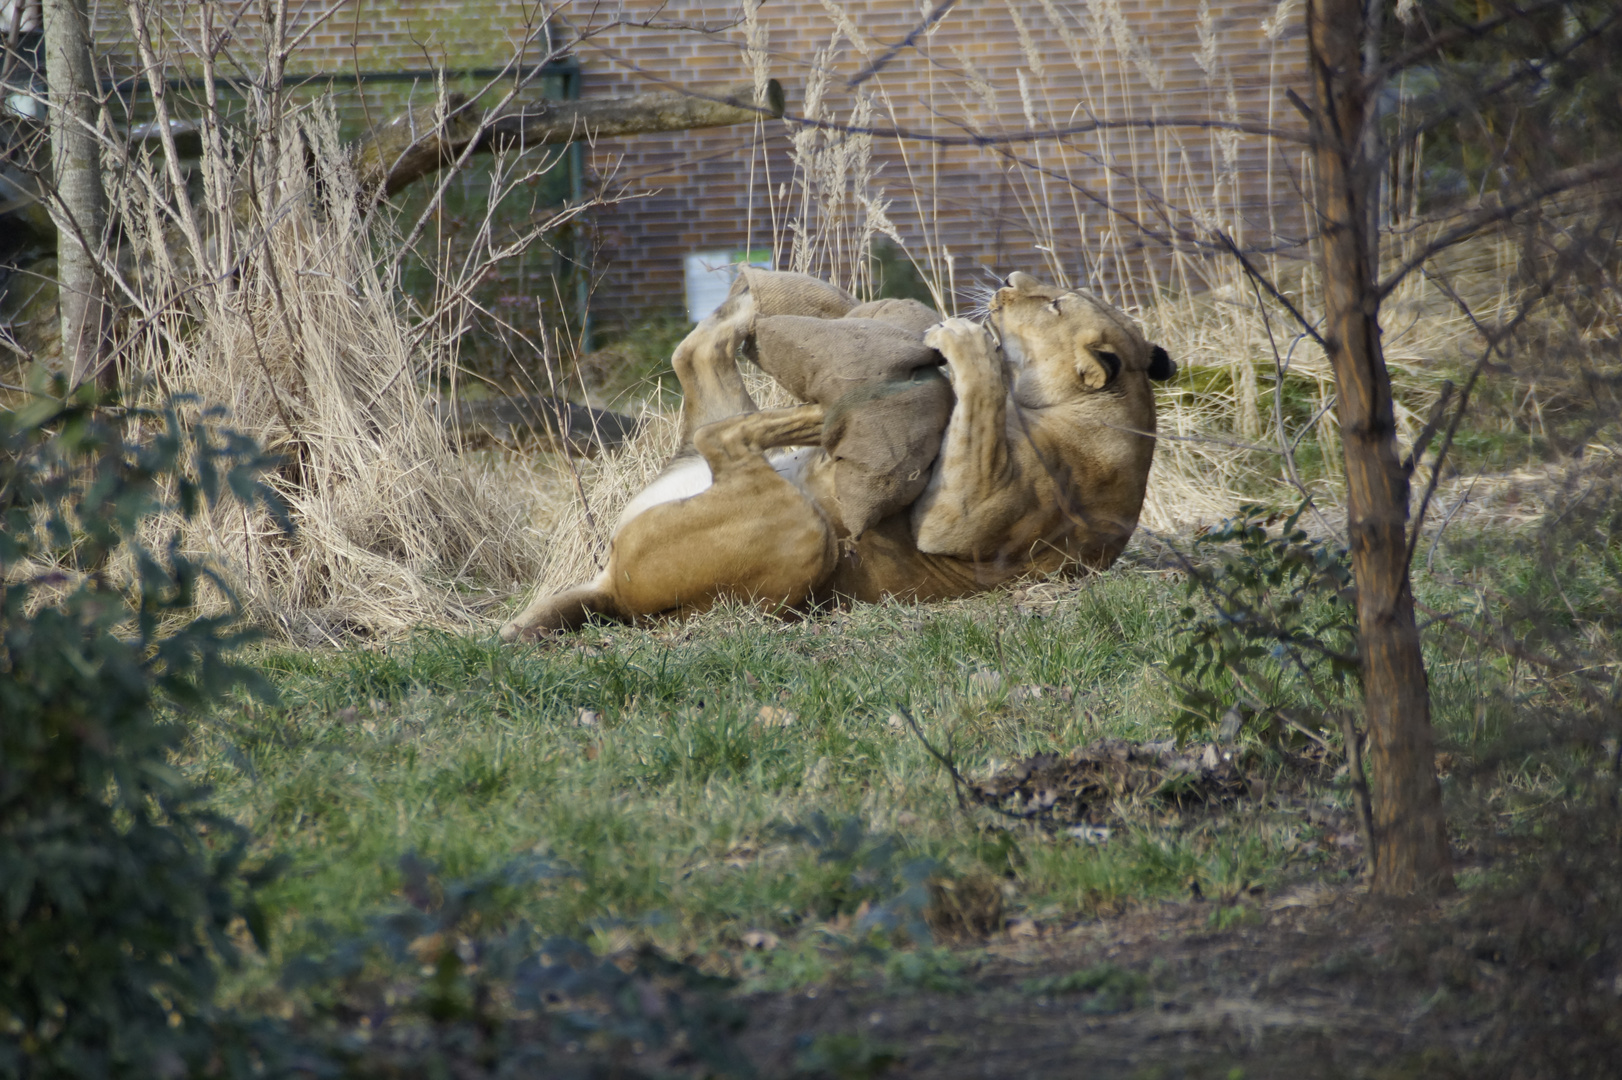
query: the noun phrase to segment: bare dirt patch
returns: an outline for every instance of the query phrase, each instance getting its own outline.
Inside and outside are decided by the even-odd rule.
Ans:
[[[1481,1023],[1436,1008],[1436,987],[1397,973],[1393,958],[1402,953],[1400,927],[1435,917],[1434,907],[1398,912],[1375,905],[1351,887],[1307,887],[1275,897],[1244,897],[1245,925],[1218,931],[1220,904],[1196,902],[1162,905],[1027,936],[1003,935],[989,942],[971,979],[956,992],[901,992],[881,986],[821,987],[748,999],[743,1046],[762,1074],[919,1077],[1303,1077],[1451,1075],[1479,1040]],[[1126,995],[1108,990],[1111,985],[1135,988]]]

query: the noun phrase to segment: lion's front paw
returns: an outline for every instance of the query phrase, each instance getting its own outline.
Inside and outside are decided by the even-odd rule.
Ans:
[[[995,382],[1000,380],[1000,367],[997,360],[994,341],[987,330],[979,324],[964,318],[950,318],[931,328],[924,336],[925,344],[941,353],[947,362],[947,374],[950,381],[961,393],[966,380],[969,386],[979,382]]]
[[[968,319],[954,317],[937,324],[929,329],[924,336],[924,343],[951,359],[953,353],[960,353],[966,349],[982,349],[990,343],[989,335],[981,325]]]

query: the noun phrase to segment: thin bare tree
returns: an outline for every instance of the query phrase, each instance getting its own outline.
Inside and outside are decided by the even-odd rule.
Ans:
[[[101,111],[98,84],[90,48],[89,23],[83,0],[43,0],[43,25],[48,106],[54,180],[50,207],[58,232],[58,273],[63,365],[73,386],[109,374],[103,366],[109,309],[97,252],[104,241],[107,219],[107,200],[102,176],[98,130]]]
[[[1377,126],[1379,0],[1310,0],[1307,12],[1318,230],[1321,240],[1324,305],[1323,346],[1334,371],[1346,477],[1348,539],[1357,592],[1357,627],[1365,709],[1375,779],[1373,889],[1402,895],[1451,888],[1445,821],[1435,769],[1429,692],[1415,612],[1408,561],[1409,472],[1399,452],[1390,378],[1381,347],[1379,287],[1379,238],[1374,211],[1384,162]]]

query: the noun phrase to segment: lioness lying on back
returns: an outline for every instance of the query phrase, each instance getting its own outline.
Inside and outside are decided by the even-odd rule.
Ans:
[[[623,620],[703,610],[724,596],[782,611],[827,600],[948,599],[987,589],[1029,572],[1108,567],[1123,549],[1137,523],[1154,448],[1155,408],[1149,380],[1169,378],[1176,365],[1122,313],[1082,291],[1050,289],[1028,274],[1014,273],[992,297],[985,326],[958,317],[938,323],[921,335],[926,359],[943,359],[952,394],[938,394],[949,414],[937,453],[929,370],[890,371],[876,384],[850,388],[868,362],[864,354],[781,361],[761,348],[770,324],[749,288],[741,288],[678,347],[673,362],[684,393],[683,446],[661,475],[629,504],[615,527],[606,568],[588,583],[534,601],[501,631],[507,641],[578,627],[591,615]],[[885,492],[864,502],[849,468],[866,444],[849,436],[849,429],[899,401],[922,421],[925,454],[887,447],[903,476],[865,478]],[[811,401],[789,409],[758,410],[735,365],[738,348],[752,349],[763,368]],[[863,318],[851,341],[891,340],[891,332]],[[895,367],[894,354],[863,343],[875,358]],[[896,438],[918,444],[918,431],[896,431]],[[900,429],[891,412],[879,427]]]

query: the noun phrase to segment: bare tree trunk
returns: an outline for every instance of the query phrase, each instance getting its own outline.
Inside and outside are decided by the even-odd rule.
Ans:
[[[96,254],[105,236],[107,209],[96,130],[99,116],[98,87],[90,51],[88,20],[80,0],[44,0],[43,27],[55,198],[50,203],[57,226],[58,271],[62,361],[73,387],[96,377],[110,382],[111,372],[102,369],[109,312]]]
[[[1365,4],[1382,0],[1308,0],[1309,60],[1313,92],[1317,210],[1322,241],[1326,317],[1325,346],[1335,375],[1348,493],[1348,525],[1357,596],[1360,658],[1376,794],[1374,812],[1373,890],[1389,895],[1425,894],[1452,887],[1439,785],[1434,772],[1434,736],[1430,720],[1428,687],[1408,572],[1407,536],[1409,479],[1399,457],[1390,382],[1380,342],[1377,247],[1370,204],[1377,190],[1380,162],[1370,154],[1375,90],[1364,77]]]

